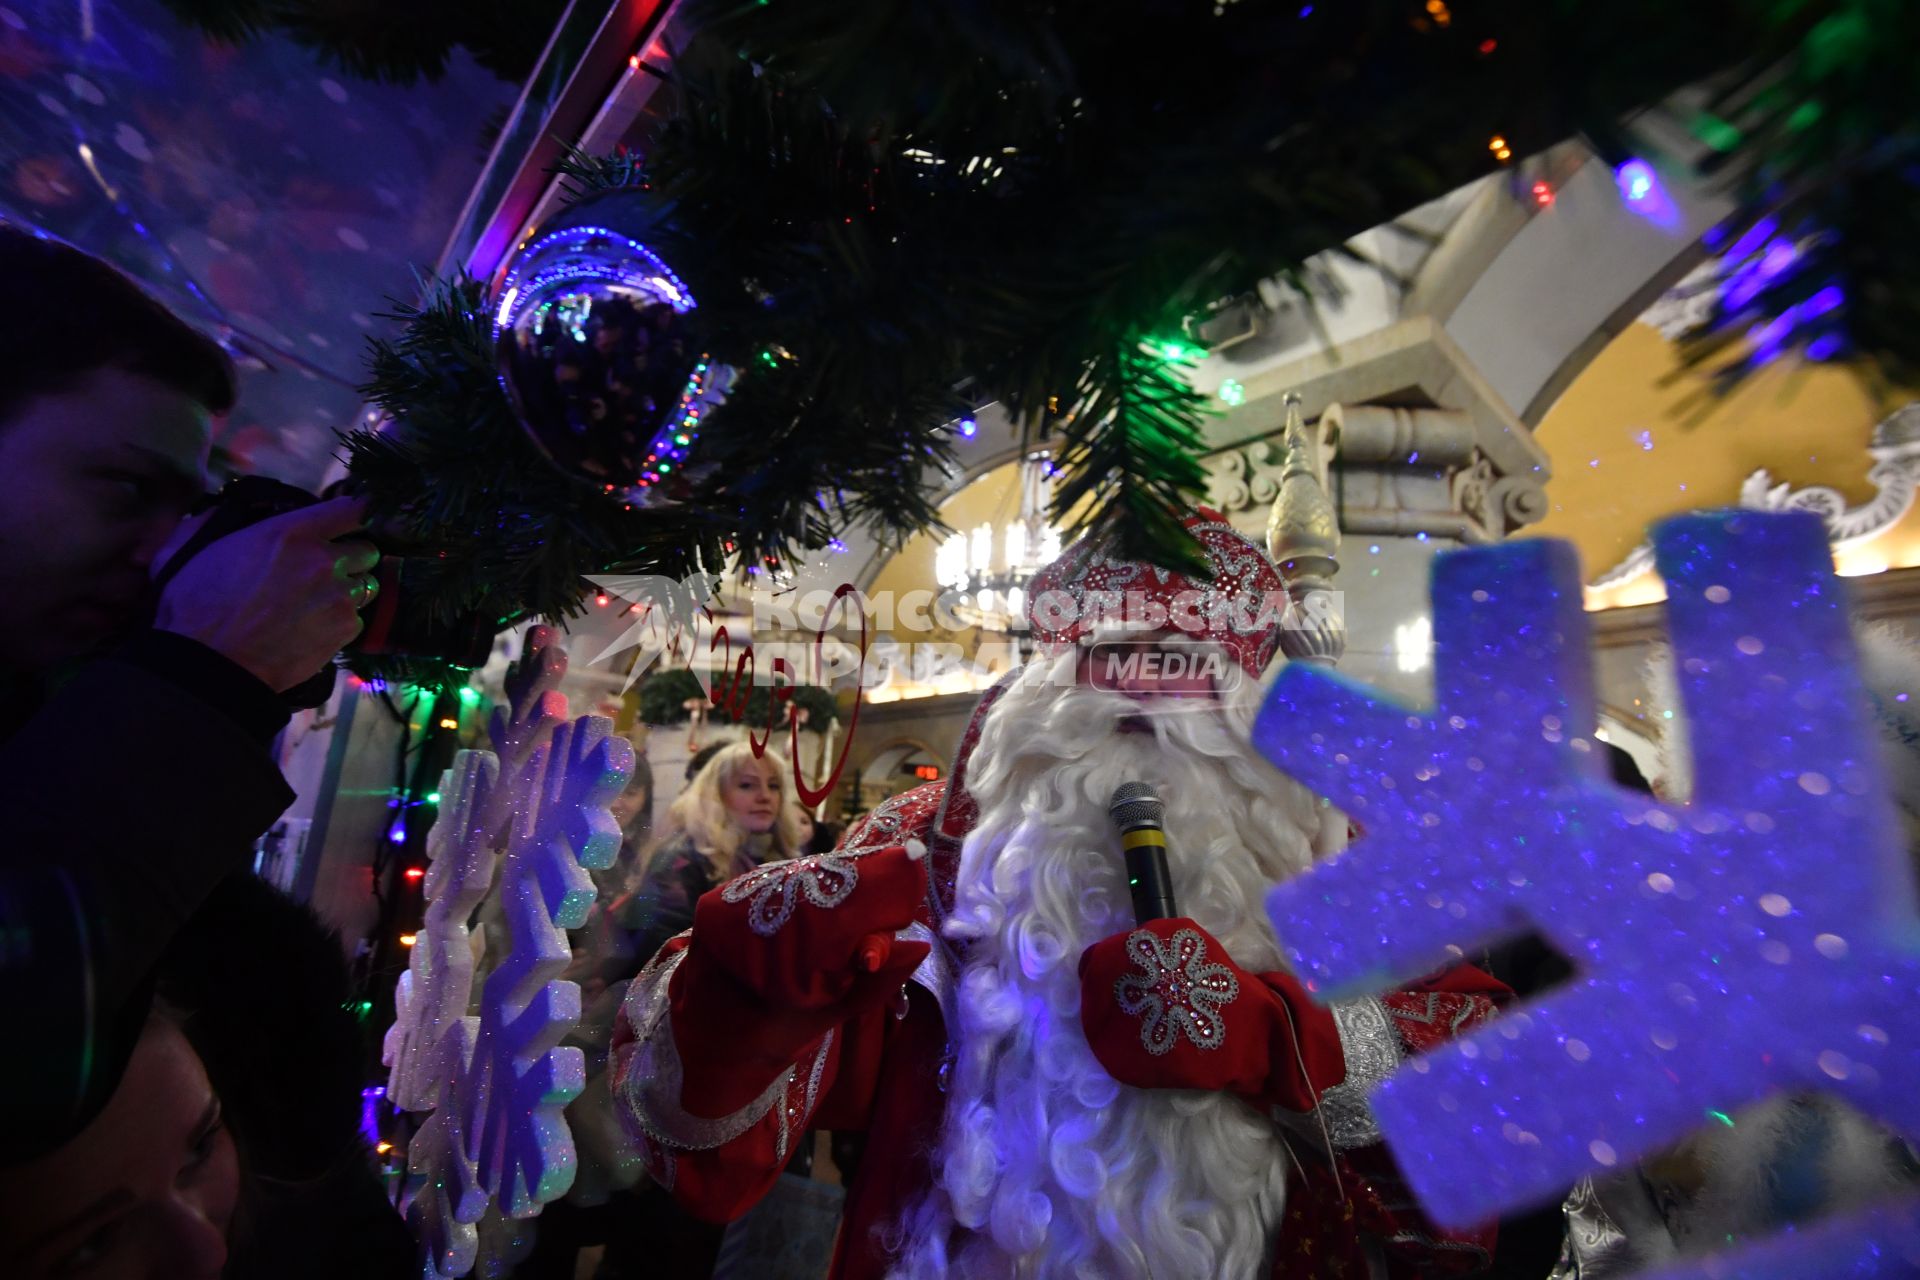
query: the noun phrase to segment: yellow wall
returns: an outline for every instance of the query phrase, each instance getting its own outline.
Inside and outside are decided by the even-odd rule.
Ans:
[[[1796,364],[1783,359],[1720,401],[1701,395],[1708,384],[1697,374],[1681,374],[1676,348],[1651,327],[1632,323],[1583,371],[1542,421],[1535,434],[1554,459],[1547,518],[1526,530],[1530,535],[1560,537],[1576,543],[1588,580],[1612,566],[1645,537],[1646,526],[1660,517],[1694,508],[1736,504],[1741,484],[1756,468],[1768,468],[1776,484],[1832,486],[1856,504],[1873,496],[1866,447],[1875,423],[1915,396],[1892,391],[1878,396],[1856,371],[1845,366]],[[1899,527],[1842,555],[1841,571],[1859,573],[1920,563],[1920,513],[1910,513]],[[1663,597],[1652,575],[1590,599],[1590,608],[1643,603]]]
[[[1008,462],[975,479],[941,505],[940,516],[950,531],[967,533],[983,522],[1002,527],[1018,515],[1020,502],[1018,463]],[[867,594],[870,599],[891,593],[897,600],[913,592],[938,591],[935,575],[937,548],[951,532],[915,534],[881,569]],[[947,694],[973,693],[993,683],[1001,668],[990,670],[954,671],[932,683],[922,684],[904,679],[867,692],[866,702],[877,705],[895,701],[925,699]],[[959,645],[971,657],[978,658],[984,636],[976,629],[936,635],[902,633],[896,626],[895,638],[911,643],[930,639]]]
[[[940,507],[941,518],[950,530],[967,533],[980,523],[989,523],[999,526],[1010,522],[1019,512],[1018,463],[1009,462],[984,474],[961,489]],[[914,534],[897,555],[884,564],[868,594],[932,589],[935,584],[935,564],[937,548],[950,533],[932,534]]]
[[[1769,469],[1776,484],[1831,486],[1857,504],[1873,497],[1866,446],[1876,422],[1920,393],[1872,387],[1853,367],[1779,361],[1721,400],[1708,395],[1706,379],[1681,370],[1676,348],[1648,325],[1631,324],[1608,344],[1554,405],[1535,433],[1553,457],[1549,515],[1526,534],[1569,539],[1576,545],[1588,580],[1611,567],[1641,541],[1652,521],[1689,509],[1736,504],[1742,482],[1757,468]],[[1018,512],[1018,467],[1010,462],[973,481],[941,507],[942,518],[953,529],[967,531],[982,522],[1005,524]],[[1890,531],[1839,555],[1840,571],[1853,574],[1920,565],[1920,509]],[[938,537],[917,534],[880,572],[872,590],[901,593],[932,587]],[[1649,575],[1608,592],[1591,594],[1591,608],[1645,603],[1664,598],[1658,579]]]

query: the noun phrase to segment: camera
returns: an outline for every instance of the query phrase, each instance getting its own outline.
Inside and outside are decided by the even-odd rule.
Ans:
[[[437,623],[422,609],[409,607],[409,578],[417,579],[429,562],[402,554],[385,554],[385,549],[373,576],[380,588],[362,613],[363,630],[347,647],[348,654],[429,660],[467,668],[482,666],[490,654],[494,629],[484,618],[472,617]],[[153,577],[154,598],[188,561],[216,540],[266,519],[321,501],[305,489],[264,476],[237,476],[203,501],[195,514],[210,513],[205,523]],[[282,695],[293,709],[321,706],[331,694],[336,669],[331,665]]]

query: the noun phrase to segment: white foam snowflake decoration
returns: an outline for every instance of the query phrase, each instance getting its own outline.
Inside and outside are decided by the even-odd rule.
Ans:
[[[442,1052],[449,1028],[466,1017],[472,994],[474,961],[468,922],[490,889],[497,858],[488,812],[498,788],[499,761],[490,751],[461,751],[441,779],[442,806],[427,840],[428,872],[423,885],[426,908],[406,973],[400,977],[396,998],[396,1018],[384,1041],[383,1059],[391,1068],[387,1095],[393,1105],[413,1112],[435,1108],[440,1083],[458,1071],[459,1061],[446,1059]]]
[[[1352,813],[1366,833],[1347,853],[1274,890],[1268,906],[1296,964],[1328,1000],[1405,981],[1534,926],[1574,961],[1580,976],[1453,1044],[1411,1062],[1372,1094],[1378,1123],[1423,1204],[1443,1223],[1462,1226],[1555,1195],[1584,1175],[1624,1165],[1673,1143],[1707,1120],[1780,1090],[1827,1089],[1913,1138],[1920,1128],[1920,930],[1912,880],[1855,667],[1846,609],[1819,521],[1810,516],[1725,512],[1669,520],[1654,535],[1696,759],[1695,802],[1674,808],[1611,784],[1590,733],[1596,719],[1578,566],[1567,545],[1533,540],[1441,557],[1433,568],[1437,709],[1421,714],[1316,670],[1292,666],[1278,677],[1254,737],[1275,764]]]
[[[620,829],[608,810],[634,768],[632,749],[601,716],[566,723],[566,699],[555,688],[567,665],[552,628],[537,627],[507,679],[510,706],[494,709],[489,728],[497,752],[463,751],[442,780],[443,807],[428,843],[427,910],[396,999],[396,1021],[384,1040],[390,1099],[407,1110],[432,1112],[409,1148],[409,1177],[402,1203],[422,1245],[425,1277],[455,1277],[503,1263],[488,1243],[520,1238],[526,1232],[479,1230],[488,1214],[529,1218],[570,1187],[576,1161],[562,1110],[583,1086],[582,1051],[558,1045],[580,1016],[579,988],[556,979],[571,958],[564,930],[584,923],[594,892],[585,870],[610,866],[619,849]],[[492,889],[506,928],[488,941],[487,975],[474,999],[475,956],[469,923]]]
[[[596,892],[584,869],[610,867],[620,847],[620,829],[606,807],[619,794],[632,770],[632,748],[603,717],[585,717],[554,730],[550,743],[536,747],[529,774],[540,783],[533,800],[517,812],[498,886],[513,945],[483,983],[479,1031],[465,1101],[467,1130],[483,1183],[509,1218],[527,1217],[572,1186],[576,1153],[562,1111],[585,1087],[585,1063],[582,1049],[556,1046],[577,1023],[582,1007],[577,983],[556,980],[572,958],[565,930],[584,925]]]
[[[478,1019],[465,1017],[454,1020],[446,1029],[438,1050],[449,1071],[436,1081],[429,1115],[408,1146],[409,1180],[403,1201],[406,1217],[421,1247],[423,1280],[465,1276],[475,1264],[479,1242],[477,1224],[487,1211],[490,1197],[480,1183],[461,1128],[458,1091],[472,1057]]]

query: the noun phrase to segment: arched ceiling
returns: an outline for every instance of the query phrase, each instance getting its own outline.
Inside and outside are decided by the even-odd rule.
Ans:
[[[1832,486],[1854,504],[1873,497],[1866,448],[1876,422],[1916,396],[1912,390],[1876,386],[1854,367],[1781,360],[1732,393],[1717,398],[1703,375],[1683,369],[1675,346],[1650,324],[1627,325],[1573,381],[1540,422],[1535,435],[1554,458],[1548,517],[1528,529],[1529,535],[1567,538],[1578,548],[1588,581],[1616,564],[1645,537],[1646,526],[1664,516],[1701,507],[1737,505],[1743,480],[1761,467],[1779,484]],[[1920,563],[1920,517],[1911,512],[1899,526],[1841,558],[1842,572],[1863,572]],[[1651,602],[1664,594],[1652,575],[1596,595],[1589,603],[1601,607]]]
[[[1001,527],[1019,513],[1019,464],[1010,460],[987,471],[956,492],[941,506],[941,517],[951,530],[965,532],[983,523]],[[929,587],[935,582],[935,555],[946,534],[921,533],[910,538],[896,555],[885,561],[874,580],[870,593],[892,592],[898,594]]]

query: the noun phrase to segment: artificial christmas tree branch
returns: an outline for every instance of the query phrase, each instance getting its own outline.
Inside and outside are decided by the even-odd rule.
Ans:
[[[422,536],[479,540],[449,553],[448,590],[507,613],[566,613],[586,572],[677,572],[727,553],[781,563],[860,522],[890,542],[937,519],[919,477],[950,462],[950,425],[977,403],[997,399],[1019,420],[1045,418],[1064,441],[1055,517],[1114,540],[1121,554],[1190,569],[1196,551],[1177,518],[1204,485],[1196,456],[1206,404],[1180,377],[1185,322],[1273,275],[1305,284],[1304,261],[1498,166],[1579,133],[1624,160],[1635,113],[1691,84],[1731,85],[1717,112],[1695,122],[1743,204],[1725,232],[1731,244],[1792,189],[1809,271],[1783,274],[1715,319],[1714,330],[1791,349],[1830,333],[1891,371],[1920,368],[1920,258],[1911,247],[1915,125],[1901,85],[1920,19],[1891,0],[1715,0],[1683,6],[1645,1],[1278,4],[1142,0],[1052,4],[700,0],[688,11],[698,35],[670,70],[675,109],[635,154],[569,157],[559,171],[579,201],[606,201],[692,288],[708,355],[742,371],[727,402],[711,414],[671,505],[633,511],[548,469],[518,429],[494,381],[486,301],[475,285],[442,286],[396,343],[376,346],[371,392],[399,424],[392,445],[354,441],[354,466],[386,509],[404,508]],[[1830,275],[1846,277],[1846,306],[1828,306]]]

